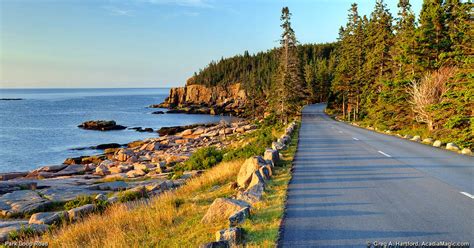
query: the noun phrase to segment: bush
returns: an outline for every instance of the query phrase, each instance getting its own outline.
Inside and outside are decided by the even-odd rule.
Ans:
[[[201,170],[208,169],[212,167],[221,161],[223,157],[223,151],[218,150],[214,147],[203,148],[199,149],[194,153],[191,156],[187,161],[181,164],[177,167],[177,171],[182,170]]]
[[[263,126],[261,129],[251,133],[254,139],[253,141],[246,145],[242,147],[230,151],[224,156],[224,161],[230,161],[236,159],[243,158],[247,158],[258,155],[263,154],[266,148],[271,146],[271,144],[274,140],[274,137],[272,133],[273,127],[271,126]]]
[[[66,202],[64,206],[65,209],[68,210],[78,207],[88,204],[90,204],[94,202],[93,196],[87,195],[79,195],[81,196],[77,196],[76,199]]]
[[[148,198],[148,195],[146,191],[144,190],[138,191],[140,190],[125,190],[127,191],[123,191],[118,194],[118,198],[119,202],[123,202],[121,203],[137,200],[143,198]]]

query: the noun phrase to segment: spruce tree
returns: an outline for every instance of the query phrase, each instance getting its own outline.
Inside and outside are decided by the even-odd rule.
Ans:
[[[304,86],[304,80],[302,76],[300,61],[297,48],[297,40],[294,31],[291,26],[291,14],[288,7],[284,7],[282,10],[281,19],[282,23],[281,26],[283,30],[280,41],[279,60],[279,66],[277,71],[275,89],[275,95],[273,97],[276,103],[275,110],[278,117],[283,123],[287,123],[290,117],[297,114],[304,102],[306,90]]]
[[[394,29],[396,33],[393,45],[390,52],[393,60],[393,74],[399,79],[413,78],[415,74],[415,65],[416,61],[415,50],[416,45],[415,34],[416,27],[415,16],[411,8],[410,0],[399,0],[398,6],[399,10],[396,25]]]
[[[447,31],[446,18],[447,17],[444,11],[443,0],[424,0],[423,3],[419,22],[420,26],[417,30],[417,53],[419,57],[419,61],[418,62],[421,67],[427,70],[433,70],[438,68],[444,64],[446,56],[446,52],[449,52],[451,44]]]
[[[367,50],[364,76],[366,76],[366,81],[374,86],[380,80],[386,79],[389,75],[390,71],[390,64],[391,58],[389,52],[393,42],[392,21],[392,17],[383,0],[377,0],[374,11],[372,13],[367,28],[367,39],[366,48]]]

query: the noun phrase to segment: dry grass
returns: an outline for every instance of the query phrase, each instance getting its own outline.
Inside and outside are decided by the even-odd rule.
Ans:
[[[200,221],[215,198],[232,196],[236,192],[228,187],[230,182],[235,181],[238,171],[244,160],[234,160],[227,162],[223,162],[205,172],[201,177],[190,180],[187,184],[176,190],[165,193],[152,199],[148,203],[120,204],[108,208],[105,213],[92,215],[81,222],[63,227],[41,237],[42,241],[49,243],[50,247],[195,247],[203,243],[215,240],[215,232],[227,227],[228,223],[224,220],[211,224],[202,225]],[[290,171],[291,165],[296,148],[297,135],[293,135],[291,145],[283,154],[283,159],[275,169],[273,179],[269,181],[263,201],[252,207],[252,216],[242,224],[246,232],[245,237],[248,247],[274,247],[277,240],[280,223],[283,215],[287,187],[291,176]],[[275,131],[274,134],[281,135]]]
[[[225,222],[212,225],[204,225],[199,222],[209,206],[215,198],[228,196],[234,193],[226,184],[235,179],[239,168],[243,161],[238,160],[220,164],[206,172],[200,177],[191,180],[185,185],[175,191],[167,192],[151,200],[148,204],[138,203],[130,210],[124,205],[116,205],[111,207],[102,215],[93,215],[81,222],[64,227],[57,231],[43,236],[43,241],[48,242],[51,247],[178,247],[187,247],[213,240],[215,232],[225,227]],[[223,185],[217,189],[212,190],[215,185]]]

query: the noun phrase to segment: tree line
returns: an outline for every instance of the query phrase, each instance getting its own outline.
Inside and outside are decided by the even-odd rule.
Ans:
[[[239,82],[243,84],[248,96],[248,114],[257,117],[269,112],[281,123],[298,114],[303,106],[309,103],[327,101],[329,111],[348,121],[356,121],[384,130],[393,130],[424,135],[448,141],[454,141],[463,146],[470,147],[474,144],[474,89],[472,33],[474,29],[471,11],[473,6],[471,0],[424,0],[418,19],[412,9],[409,0],[399,0],[396,17],[391,14],[383,0],[376,0],[374,9],[369,16],[359,16],[357,3],[352,4],[349,10],[347,24],[340,28],[338,42],[326,44],[299,44],[291,24],[291,13],[287,7],[282,8],[280,47],[251,55],[247,53],[211,63],[188,80],[188,84],[223,85]]]
[[[399,0],[397,17],[392,16],[383,0],[377,0],[373,11],[369,17],[359,15],[357,6],[354,2],[349,10],[347,24],[340,28],[336,57],[336,66],[332,83],[331,107],[341,113],[344,119],[350,121],[360,121],[383,130],[397,130],[417,132],[426,136],[435,136],[442,139],[454,141],[468,147],[474,144],[473,122],[474,86],[472,64],[473,60],[472,33],[474,29],[471,14],[473,5],[471,1],[450,0],[424,0],[418,19],[416,17],[408,0]]]

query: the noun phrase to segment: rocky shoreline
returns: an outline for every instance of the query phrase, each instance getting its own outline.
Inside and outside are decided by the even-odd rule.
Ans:
[[[151,108],[165,108],[170,109],[165,113],[178,113],[201,114],[221,115],[221,114],[237,116],[241,116],[244,114],[246,106],[247,96],[245,91],[240,83],[231,84],[224,86],[218,86],[208,87],[203,85],[193,84],[189,79],[185,87],[171,88],[170,93],[163,103],[149,106]]]
[[[254,131],[257,127],[248,122],[240,120],[232,123],[222,122],[211,124],[200,124],[182,127],[170,127],[161,130],[159,137],[131,142],[124,147],[118,144],[112,144],[113,148],[107,147],[102,154],[91,156],[84,156],[66,159],[63,164],[46,166],[27,172],[20,172],[0,173],[0,242],[11,238],[12,233],[17,233],[26,228],[33,233],[41,233],[49,229],[49,225],[73,221],[88,213],[95,211],[101,206],[118,202],[123,202],[156,195],[184,184],[187,179],[198,175],[203,171],[186,171],[181,175],[173,175],[175,165],[185,161],[199,148],[211,146],[221,149],[229,145],[232,137]],[[81,205],[75,202],[87,203]]]

